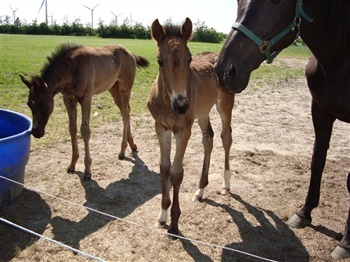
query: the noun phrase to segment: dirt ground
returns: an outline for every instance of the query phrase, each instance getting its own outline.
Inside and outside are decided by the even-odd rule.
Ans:
[[[233,145],[231,151],[231,195],[220,195],[222,180],[224,154],[220,138],[220,121],[217,112],[213,109],[211,116],[215,137],[210,169],[209,183],[202,202],[192,202],[191,198],[197,187],[202,164],[203,153],[199,127],[195,123],[184,161],[185,175],[180,194],[180,204],[182,211],[179,225],[182,236],[191,240],[169,240],[162,229],[158,230],[155,226],[160,207],[159,150],[153,126],[153,120],[149,114],[132,117],[133,134],[139,150],[137,154],[132,155],[129,148],[127,160],[119,161],[117,156],[121,139],[121,123],[106,124],[92,130],[91,147],[93,177],[92,181],[82,181],[83,163],[83,144],[80,140],[81,156],[78,162],[76,174],[66,174],[66,167],[70,160],[70,141],[42,150],[32,151],[26,169],[25,183],[27,187],[16,202],[0,209],[0,216],[6,219],[104,260],[111,261],[264,261],[232,250],[237,250],[267,259],[282,261],[329,261],[331,253],[341,238],[348,212],[349,198],[346,187],[346,176],[350,170],[350,125],[336,121],[322,184],[320,205],[313,213],[312,225],[304,229],[291,229],[285,222],[302,206],[308,187],[311,156],[314,136],[310,112],[310,95],[304,78],[295,80],[286,80],[257,89],[253,83],[241,94],[237,95],[233,118]],[[0,261],[87,261],[85,257],[73,253],[43,239],[39,239],[0,223]],[[77,204],[70,203],[36,192],[32,188]],[[113,217],[86,210],[82,205],[109,214]]]

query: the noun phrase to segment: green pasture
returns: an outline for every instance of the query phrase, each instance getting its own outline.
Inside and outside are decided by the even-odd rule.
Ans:
[[[150,61],[150,67],[146,69],[137,69],[137,73],[131,99],[131,109],[132,115],[141,115],[148,112],[146,102],[151,85],[157,74],[158,68],[156,61],[156,43],[152,40],[118,39],[105,39],[94,37],[44,36],[14,35],[1,34],[0,39],[0,107],[12,110],[31,116],[31,113],[26,104],[27,100],[28,90],[21,81],[19,77],[19,73],[29,76],[38,74],[47,56],[58,45],[65,42],[78,43],[94,47],[112,44],[119,44],[124,46],[134,53],[142,56],[146,58]],[[92,119],[91,126],[96,127],[107,122],[118,121],[120,117],[119,111],[114,104],[108,92],[93,98],[92,114],[98,113],[99,117]],[[297,78],[303,75],[303,69],[297,68],[290,68],[286,69],[286,65],[277,62],[270,65],[264,64],[257,70],[253,73],[252,78],[266,82],[274,81],[287,78]],[[51,137],[51,141],[47,140],[48,145],[57,138],[58,142],[63,141],[62,137],[69,139],[68,130],[67,117],[60,93],[55,99],[55,107],[54,112],[47,126],[47,130]],[[280,53],[280,57],[302,58],[306,58],[310,56],[310,52],[306,47],[300,46],[292,46]],[[220,51],[222,44],[210,44],[206,43],[190,42],[189,44],[192,54],[204,51]]]

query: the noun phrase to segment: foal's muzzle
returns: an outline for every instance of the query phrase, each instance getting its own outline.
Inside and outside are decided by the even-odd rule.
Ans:
[[[181,115],[186,113],[189,108],[189,102],[187,98],[181,95],[180,95],[175,98],[172,104],[173,109],[176,113]]]
[[[45,131],[44,129],[36,128],[32,128],[32,130],[31,134],[36,138],[40,138],[44,136],[45,132]]]

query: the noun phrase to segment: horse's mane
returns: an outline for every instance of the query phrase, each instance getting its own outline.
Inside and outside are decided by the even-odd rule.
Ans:
[[[350,13],[350,1],[346,0],[339,0],[335,1],[331,0],[329,2],[329,21],[327,31],[327,39],[326,46],[330,56],[335,57],[333,56],[338,56],[342,55],[347,52],[350,44],[350,24],[348,20],[348,16]]]
[[[82,45],[74,43],[66,43],[59,45],[51,54],[47,56],[47,61],[43,66],[41,70],[41,75],[44,76],[50,69],[55,62],[61,57],[69,51],[70,51],[77,48],[82,46]]]

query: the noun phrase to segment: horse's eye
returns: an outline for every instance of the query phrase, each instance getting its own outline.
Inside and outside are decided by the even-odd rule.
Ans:
[[[163,66],[164,62],[163,64],[163,60],[159,59],[158,58],[157,62],[159,66]]]

